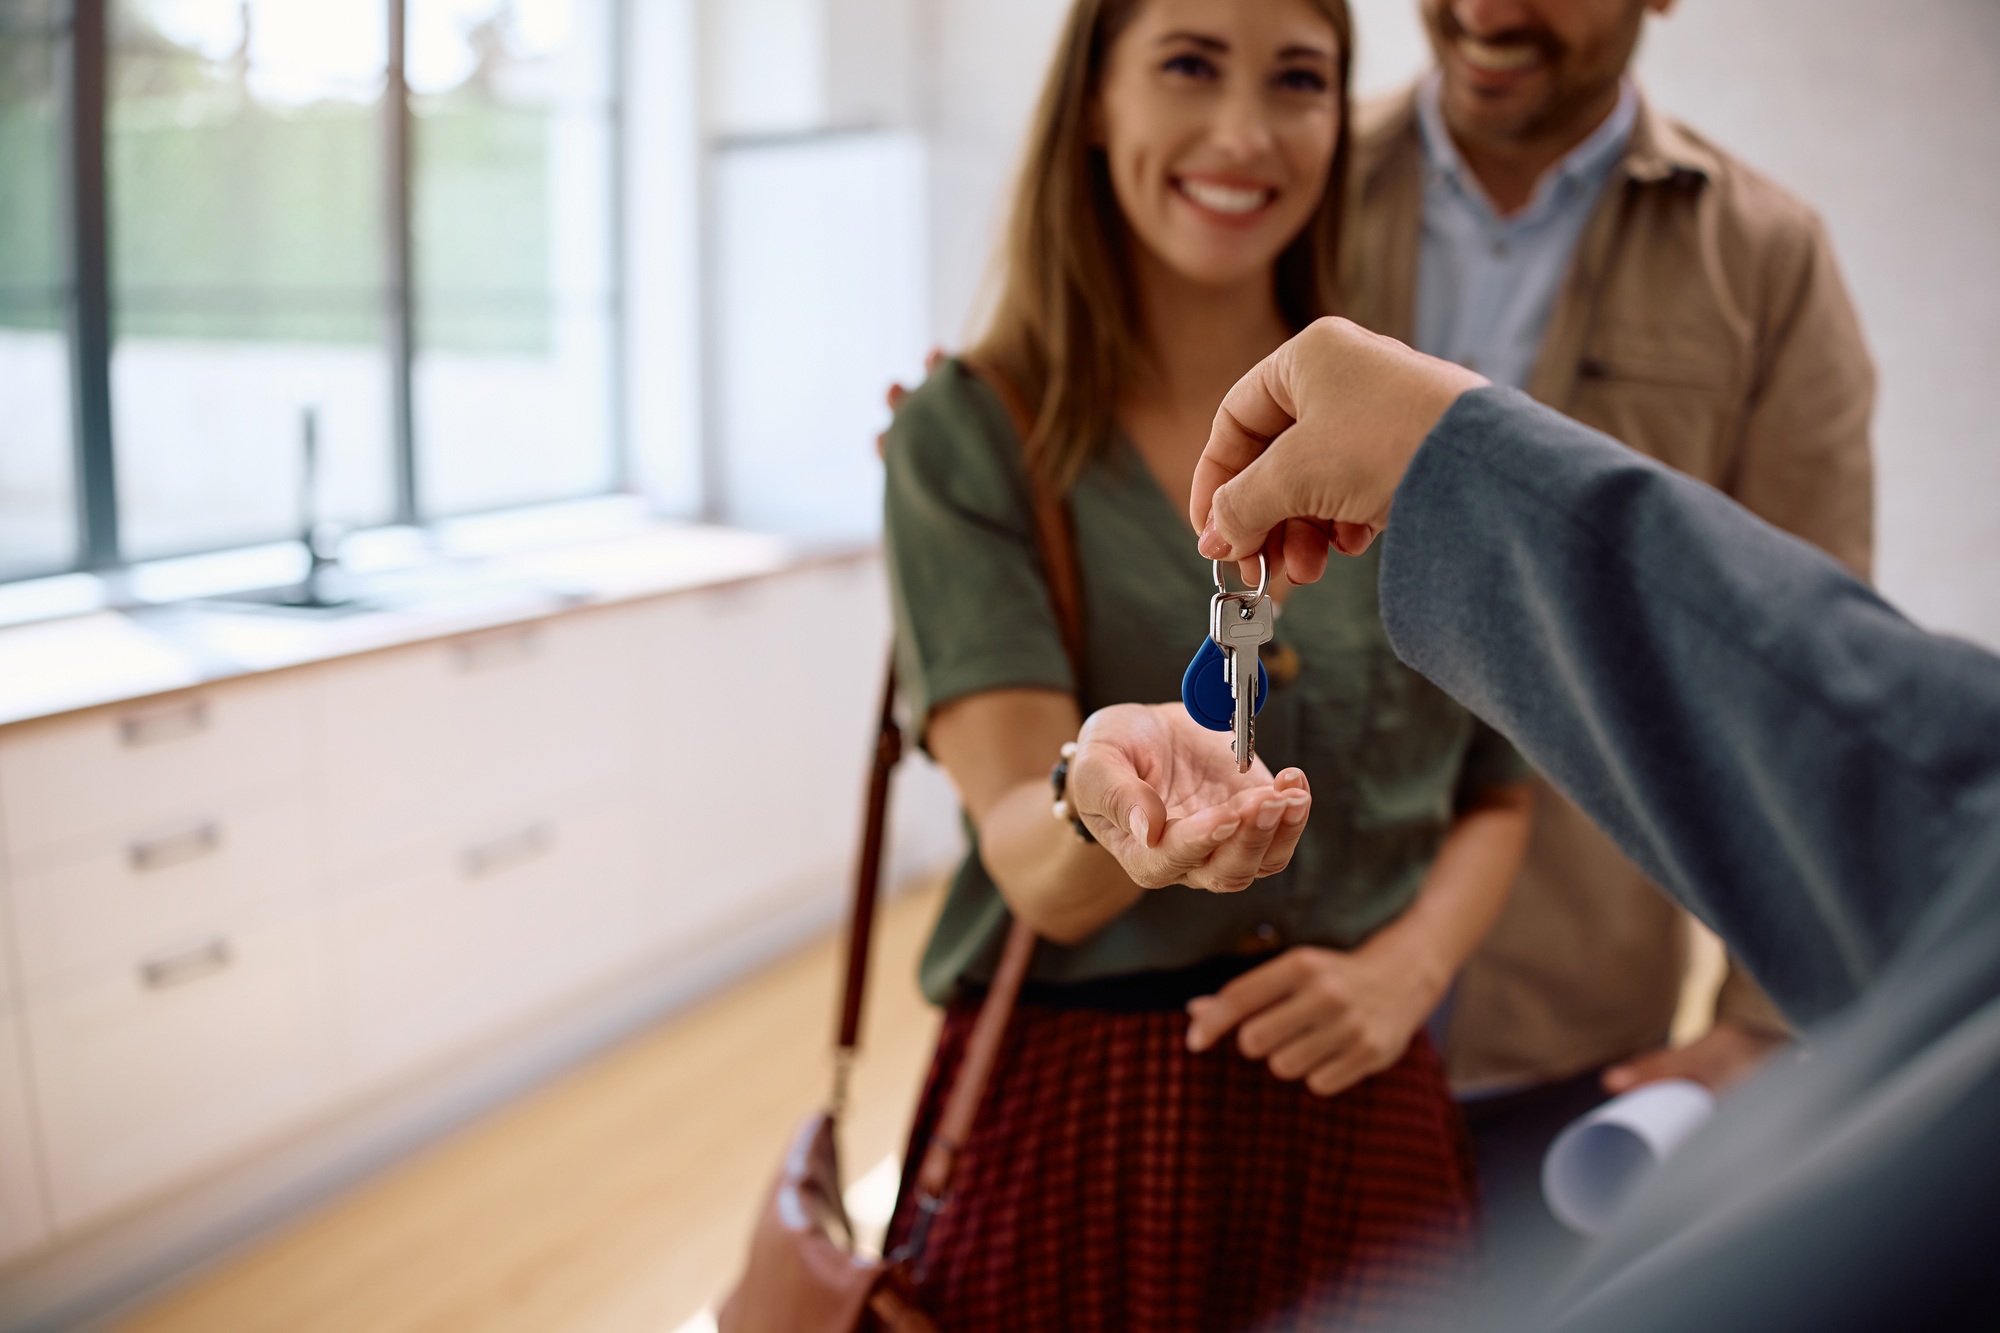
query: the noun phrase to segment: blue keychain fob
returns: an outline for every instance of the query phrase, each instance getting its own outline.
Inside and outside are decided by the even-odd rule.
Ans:
[[[1182,700],[1189,714],[1204,727],[1219,732],[1231,732],[1233,725],[1234,701],[1228,678],[1224,651],[1212,638],[1206,637],[1183,675]],[[1253,710],[1260,712],[1268,694],[1268,674],[1260,660]]]

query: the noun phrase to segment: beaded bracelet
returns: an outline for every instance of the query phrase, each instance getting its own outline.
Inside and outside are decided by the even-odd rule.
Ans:
[[[1081,842],[1093,844],[1097,841],[1080,817],[1074,813],[1067,799],[1067,786],[1070,764],[1077,752],[1076,742],[1067,742],[1061,747],[1060,756],[1049,776],[1054,798],[1052,810],[1056,819],[1068,822]]]

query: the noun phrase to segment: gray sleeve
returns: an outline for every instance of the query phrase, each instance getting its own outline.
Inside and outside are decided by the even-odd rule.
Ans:
[[[1967,644],[1919,630],[1823,553],[1773,528],[1714,491],[1506,389],[1463,395],[1420,449],[1395,501],[1381,573],[1383,616],[1397,654],[1507,736],[1651,875],[1720,934],[1793,1019],[1807,1023],[1852,999],[1896,951],[1955,863],[2000,815],[2000,660]]]

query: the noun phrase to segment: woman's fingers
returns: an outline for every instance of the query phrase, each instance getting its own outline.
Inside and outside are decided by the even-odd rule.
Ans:
[[[1237,1035],[1237,1047],[1245,1057],[1255,1060],[1270,1060],[1279,1052],[1334,1030],[1339,1016],[1328,1012],[1322,1000],[1307,989],[1302,988],[1293,992],[1282,1001],[1253,1015],[1242,1024]],[[1309,1063],[1291,1077],[1297,1077],[1311,1068]]]
[[[1200,997],[1188,1006],[1191,1019],[1187,1040],[1190,1049],[1197,1052],[1205,1050],[1247,1018],[1288,998],[1298,987],[1301,975],[1298,958],[1287,952],[1236,977],[1213,996]]]
[[[1328,1063],[1343,1058],[1359,1045],[1359,1034],[1354,1025],[1343,1016],[1330,1014],[1315,1006],[1311,1019],[1276,1043],[1267,1046],[1257,1058],[1263,1058],[1274,1076],[1289,1082],[1307,1078]],[[1252,1035],[1247,1024],[1240,1042],[1247,1045]]]
[[[1309,790],[1295,789],[1280,789],[1284,803],[1279,824],[1271,842],[1267,847],[1257,873],[1259,877],[1276,874],[1287,866],[1305,829],[1310,814],[1311,800]]]
[[[1305,1079],[1307,1088],[1318,1096],[1331,1097],[1342,1093],[1387,1065],[1378,1062],[1374,1054],[1358,1044],[1350,1047],[1313,1070]]]
[[[1218,841],[1195,879],[1189,881],[1192,886],[1222,892],[1237,892],[1249,886],[1258,876],[1267,851],[1281,824],[1290,799],[1267,788],[1240,795],[1229,806],[1236,818],[1236,829],[1230,837]]]
[[[1286,811],[1296,809],[1297,797],[1265,787],[1181,818],[1168,818],[1150,788],[1115,806],[1109,796],[1098,796],[1099,812],[1085,816],[1087,825],[1136,883],[1149,889],[1178,883],[1214,892],[1239,892],[1258,877],[1279,832],[1293,833],[1284,826]],[[1139,840],[1139,817],[1149,809],[1147,833],[1158,840],[1150,843]],[[1119,827],[1109,810],[1129,811],[1127,826]]]
[[[1177,883],[1206,888],[1207,869],[1219,847],[1225,846],[1241,832],[1241,820],[1231,805],[1212,807],[1185,818],[1166,820],[1158,842],[1147,848],[1133,840],[1123,844],[1128,850],[1122,853],[1117,845],[1107,844],[1132,880],[1144,887],[1155,888]]]

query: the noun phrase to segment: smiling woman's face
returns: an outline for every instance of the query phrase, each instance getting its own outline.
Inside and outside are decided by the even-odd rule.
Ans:
[[[1203,285],[1231,285],[1262,276],[1309,221],[1326,187],[1339,132],[1338,54],[1333,24],[1308,0],[1147,0],[1107,53],[1097,109],[1097,127],[1122,215],[1137,241],[1174,272]]]

